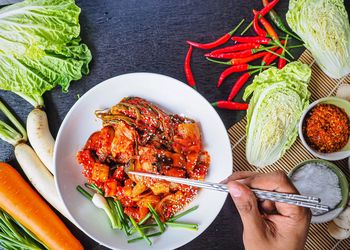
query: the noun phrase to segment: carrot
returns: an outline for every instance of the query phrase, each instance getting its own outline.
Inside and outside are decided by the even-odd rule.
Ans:
[[[13,167],[5,163],[0,163],[0,208],[4,210],[42,241],[44,245],[51,249],[67,249],[71,250],[83,248],[79,241],[75,238],[64,224],[54,212],[49,207],[44,201],[30,186]]]

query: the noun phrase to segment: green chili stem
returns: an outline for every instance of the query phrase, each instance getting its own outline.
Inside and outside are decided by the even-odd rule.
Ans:
[[[279,47],[283,49],[283,53],[286,52],[293,60],[294,58],[294,57],[288,50],[284,49],[284,46],[279,42],[281,41],[274,41]],[[285,57],[284,59],[286,59]]]
[[[279,54],[271,50],[267,49],[266,50],[266,51],[275,55],[284,59],[289,62],[290,62],[290,60],[284,56],[283,55],[279,55]]]
[[[212,62],[225,65],[232,65],[231,62],[232,61],[225,61],[225,62],[212,59],[208,57],[206,57],[206,59]]]
[[[92,195],[85,190],[79,185],[76,187],[77,191],[78,191],[89,200],[91,201],[93,197]]]
[[[146,235],[148,238],[158,236],[162,234],[162,232],[157,232],[155,233],[154,233]],[[131,243],[144,239],[143,237],[137,237],[139,238],[135,238],[128,240],[128,243]]]
[[[253,21],[251,21],[245,29],[244,29],[240,35],[244,35],[249,29],[253,24]]]
[[[284,53],[286,50],[286,49],[288,42],[289,39],[289,35],[287,34],[285,41],[285,43],[283,48],[283,57],[285,54]]]
[[[240,28],[243,23],[244,23],[245,19],[242,19],[240,22],[232,31],[231,31],[227,33],[231,35],[231,36]]]
[[[198,209],[199,205],[197,205],[193,207],[173,217],[168,220],[168,222],[173,222],[182,217]]]

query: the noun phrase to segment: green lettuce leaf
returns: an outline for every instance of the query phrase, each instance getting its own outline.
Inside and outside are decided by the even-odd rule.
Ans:
[[[247,114],[247,132],[246,155],[248,162],[253,165],[259,167],[264,167],[272,164],[282,157],[286,150],[290,148],[297,136],[297,125],[304,109],[308,106],[309,102],[310,93],[307,88],[311,77],[311,69],[306,65],[299,62],[292,62],[280,70],[274,67],[267,70],[255,77],[253,83],[246,88],[244,95],[245,100],[253,93]]]
[[[67,91],[71,80],[80,80],[83,74],[88,74],[89,70],[88,65],[91,60],[91,52],[85,44],[80,43],[80,29],[79,20],[80,8],[76,6],[74,0],[28,0],[6,7],[0,10],[0,89],[12,91],[31,100],[39,100],[44,92],[48,91],[57,86],[61,86],[63,91]]]
[[[292,30],[300,36],[305,44],[306,48],[310,50],[321,69],[329,76],[333,78],[340,78],[350,73],[350,27],[348,15],[343,0],[290,0],[289,6],[289,10],[286,17],[288,23]]]

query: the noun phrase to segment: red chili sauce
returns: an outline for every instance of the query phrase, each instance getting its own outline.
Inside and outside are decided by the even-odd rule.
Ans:
[[[320,104],[311,109],[308,115],[304,124],[303,131],[307,141],[310,146],[314,149],[320,152],[325,153],[329,153],[336,152],[342,149],[348,142],[350,134],[350,124],[348,116],[344,110],[334,105],[330,104]]]

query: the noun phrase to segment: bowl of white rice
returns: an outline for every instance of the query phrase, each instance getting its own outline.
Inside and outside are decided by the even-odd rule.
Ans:
[[[342,171],[334,164],[325,160],[317,159],[305,161],[297,165],[289,174],[290,179],[301,195],[304,195],[317,197],[321,199],[321,204],[327,205],[331,209],[327,212],[311,209],[312,216],[311,223],[324,223],[332,220],[342,212],[347,205],[349,194],[349,186],[346,177]]]

